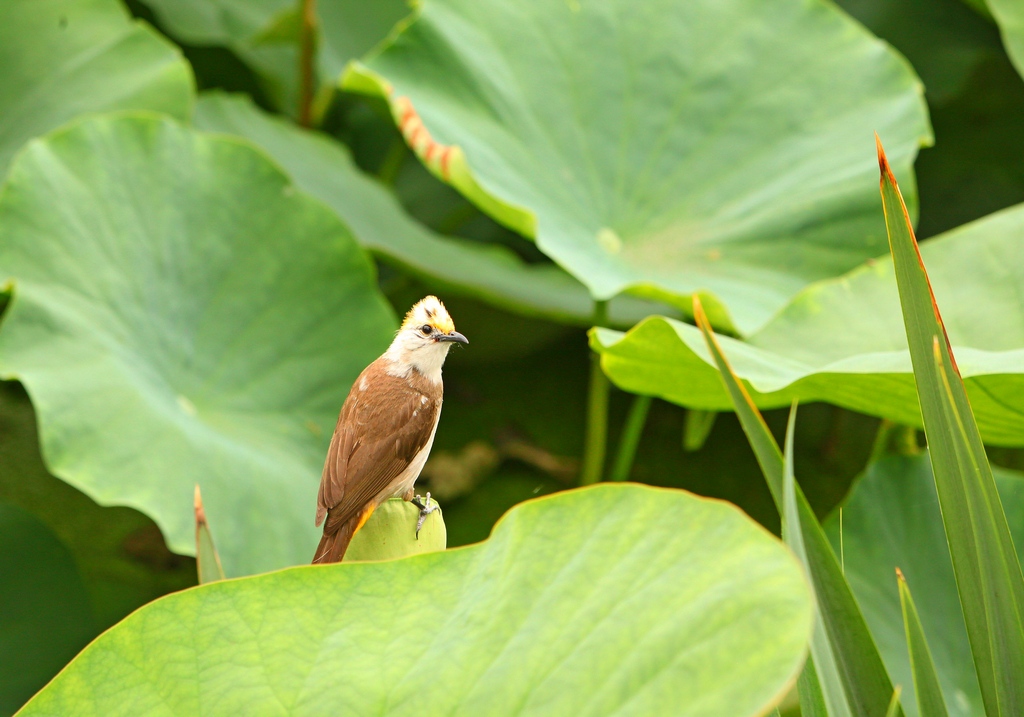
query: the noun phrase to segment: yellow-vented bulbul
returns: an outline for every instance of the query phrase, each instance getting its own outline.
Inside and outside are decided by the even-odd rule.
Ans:
[[[387,351],[363,371],[353,384],[341,410],[325,462],[318,498],[316,525],[324,524],[324,532],[312,563],[338,562],[342,559],[353,536],[381,503],[396,495],[421,507],[421,520],[430,509],[414,495],[414,484],[429,454],[440,415],[443,393],[441,371],[452,342],[468,344],[468,340],[457,331],[444,305],[435,296],[427,296],[411,308]]]

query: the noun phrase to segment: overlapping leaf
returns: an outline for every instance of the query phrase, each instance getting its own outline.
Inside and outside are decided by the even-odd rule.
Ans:
[[[810,599],[805,579],[791,553],[734,506],[681,492],[618,484],[565,493],[519,506],[504,518],[488,541],[471,547],[395,561],[304,567],[241,580],[217,582],[165,598],[142,609],[91,645],[23,711],[22,715],[135,715],[161,709],[166,714],[226,713],[275,715],[386,714],[390,715],[463,714],[605,715],[609,714],[756,715],[769,711],[789,688],[803,661],[811,623]]]
[[[585,287],[556,266],[526,264],[509,249],[436,234],[409,218],[395,197],[382,185],[357,169],[345,147],[323,135],[300,129],[294,125],[261,112],[249,99],[208,92],[198,102],[195,123],[199,129],[240,135],[259,145],[289,172],[297,186],[331,206],[346,223],[361,242],[380,257],[423,279],[435,290],[473,296],[516,313],[539,316],[589,327],[593,313],[593,303]],[[609,306],[614,325],[631,325],[660,308],[650,303],[624,296]]]
[[[926,637],[908,584],[902,573],[897,569],[898,584],[909,654],[913,677],[913,683],[917,699],[918,714],[939,717],[946,717],[948,713]]]
[[[435,173],[500,221],[537,240],[538,246],[603,300],[627,289],[689,308],[689,295],[699,290],[713,323],[752,333],[807,282],[841,273],[884,250],[884,230],[869,179],[874,171],[866,126],[887,133],[906,178],[919,145],[931,139],[918,81],[900,58],[827,2],[739,0],[570,2],[479,0],[425,0],[411,23],[381,52],[345,75],[346,88],[385,95],[409,144]]]
[[[193,489],[199,479],[216,543],[229,576],[309,561],[318,537],[311,518],[326,444],[350,380],[387,345],[395,319],[375,285],[372,264],[330,210],[294,189],[280,171],[255,149],[228,139],[203,136],[169,120],[150,117],[109,117],[89,120],[30,144],[12,168],[0,201],[0,277],[15,288],[0,333],[0,374],[23,381],[37,410],[44,456],[52,472],[102,503],[134,506],[156,520],[173,551],[194,552]]]
[[[812,656],[800,678],[801,701],[805,709],[816,717],[834,712],[840,717],[848,714],[869,717],[890,717],[893,687],[856,600],[820,524],[794,477],[792,443],[787,444],[788,459],[784,457],[757,408],[735,374],[704,314],[699,299],[694,299],[695,313],[701,332],[720,372],[720,376],[762,471],[779,513],[783,517],[782,532],[807,571],[814,591],[816,622],[811,651]],[[787,437],[792,440],[796,405],[791,410]],[[897,699],[895,715],[902,714]]]
[[[12,157],[28,140],[58,127],[79,114],[118,109],[150,109],[186,119],[191,111],[193,87],[191,71],[178,50],[145,25],[132,21],[118,0],[6,0],[0,4],[0,122],[0,178],[5,174]]]
[[[142,0],[153,9],[160,21],[175,38],[192,44],[221,46],[229,48],[251,67],[278,108],[289,114],[296,113],[299,87],[300,3],[295,0]],[[316,65],[322,84],[335,85],[346,62],[363,55],[384,39],[393,26],[410,12],[404,0],[331,0],[314,4],[318,22],[316,46],[318,60]]]
[[[821,282],[804,291],[763,329],[745,341],[720,338],[733,366],[760,408],[779,407],[797,398],[803,402],[822,400],[907,424],[922,425],[891,260],[880,259],[837,279]],[[993,215],[925,243],[920,250],[930,270],[937,301],[944,307],[946,324],[982,435],[993,444],[1024,445],[1024,322],[1024,297],[1014,288],[1024,283],[1024,264],[1017,260],[1024,247],[1024,205]],[[731,407],[699,331],[691,325],[656,317],[642,323],[626,334],[598,329],[592,336],[592,344],[603,353],[602,363],[611,380],[627,390],[659,396],[692,408],[720,410]]]
[[[970,81],[972,73],[981,61],[992,54],[991,41],[995,33],[992,23],[981,17],[962,0],[904,0],[900,2],[889,0],[839,0],[837,4],[867,26],[873,33],[886,40],[904,54],[924,83],[931,106],[947,102],[961,92]]]
[[[1024,76],[1024,5],[1017,0],[985,0],[986,4],[992,15],[999,25],[1006,49],[1017,70]]]
[[[38,444],[36,416],[24,391],[14,383],[5,383],[0,386],[0,500],[32,513],[71,551],[78,572],[88,591],[97,632],[110,626],[141,605],[169,592],[194,585],[196,572],[190,560],[169,553],[158,527],[142,513],[125,507],[101,507],[80,491],[50,474],[43,463]]]
[[[851,649],[852,645],[836,644],[831,640],[821,613],[831,607],[825,603],[816,605],[816,621],[810,647],[811,663],[801,676],[801,706],[814,715],[820,713],[829,717],[853,717],[855,712],[847,691],[848,676],[845,680],[842,668],[843,648]],[[783,538],[810,574],[819,566],[813,564],[805,545],[793,463],[793,443],[795,431],[796,405],[791,409],[786,433],[782,485]],[[881,705],[881,700],[875,700],[875,710]],[[853,688],[860,686],[853,682]],[[810,512],[804,508],[805,515]]]

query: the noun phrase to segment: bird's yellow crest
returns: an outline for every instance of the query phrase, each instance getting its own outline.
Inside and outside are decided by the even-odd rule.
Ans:
[[[432,326],[441,333],[448,334],[455,330],[454,324],[444,305],[437,297],[430,295],[417,302],[407,313],[402,324],[402,329],[415,328],[428,324]]]

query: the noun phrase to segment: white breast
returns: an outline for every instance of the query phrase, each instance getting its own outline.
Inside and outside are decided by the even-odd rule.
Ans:
[[[422,449],[416,455],[404,471],[389,485],[388,489],[381,493],[381,501],[386,500],[391,497],[400,496],[412,488],[420,473],[430,453],[439,421],[440,412],[439,408],[428,440]]]

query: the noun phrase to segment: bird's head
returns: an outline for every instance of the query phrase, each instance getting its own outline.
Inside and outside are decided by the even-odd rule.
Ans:
[[[418,302],[409,310],[386,355],[394,363],[402,370],[415,367],[419,372],[435,381],[440,380],[441,367],[452,343],[468,344],[466,337],[456,331],[453,321],[442,302],[434,296],[428,296]]]

